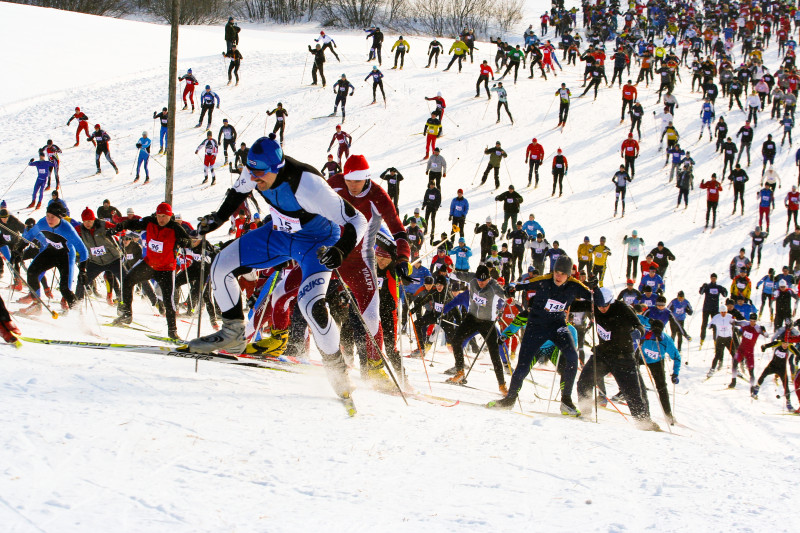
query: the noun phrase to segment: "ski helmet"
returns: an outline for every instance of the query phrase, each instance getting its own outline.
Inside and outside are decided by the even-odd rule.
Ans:
[[[570,257],[566,255],[560,255],[556,261],[553,270],[554,272],[558,272],[569,275],[573,272],[572,271],[573,263]]]
[[[279,143],[266,137],[260,138],[250,147],[247,158],[247,168],[255,170],[262,170],[267,172],[276,173],[283,167],[285,163],[283,153]]]

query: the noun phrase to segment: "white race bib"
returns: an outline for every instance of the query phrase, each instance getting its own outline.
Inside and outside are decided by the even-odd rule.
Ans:
[[[282,214],[272,206],[270,206],[270,213],[272,220],[273,230],[289,233],[294,233],[300,231],[302,228],[299,218],[292,217]]]
[[[384,278],[380,277],[377,280],[378,290],[382,289],[383,284],[384,280]]]
[[[444,304],[434,302],[434,310],[437,312],[442,312],[443,310]]]
[[[48,239],[46,239],[46,241],[48,244],[56,249],[63,249],[63,244],[59,242],[55,242]]]
[[[164,247],[163,242],[155,240],[148,240],[148,249],[156,253],[161,253],[164,251]]]
[[[606,330],[598,324],[596,327],[597,329],[598,335],[602,340],[606,341],[610,341],[611,337],[611,332],[610,332]]]
[[[544,307],[546,311],[555,313],[564,311],[566,307],[565,303],[552,299],[548,299]]]
[[[97,246],[99,247],[94,247],[90,249],[92,256],[98,257],[103,255],[107,252],[104,246]]]
[[[486,305],[487,301],[486,299],[476,294],[472,296],[472,300],[479,306],[483,306]]]

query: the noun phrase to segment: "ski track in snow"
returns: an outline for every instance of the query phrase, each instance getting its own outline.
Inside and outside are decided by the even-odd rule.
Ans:
[[[481,391],[443,384],[451,353],[440,351],[430,374],[434,394],[462,400],[462,405],[446,408],[376,393],[361,383],[354,396],[360,414],[348,420],[319,369],[293,374],[201,362],[195,374],[193,361],[150,355],[60,347],[1,347],[0,520],[5,531],[146,531],[296,531],[302,528],[330,531],[497,531],[528,524],[545,531],[785,530],[800,431],[795,418],[783,416],[772,378],[766,380],[758,401],[749,399],[746,381],[727,392],[730,368],[703,382],[713,354],[694,340],[677,387],[675,435],[639,432],[617,414],[606,411],[579,420],[492,412],[470,405],[499,397],[491,368],[477,364],[469,380]],[[756,188],[760,167],[759,145],[778,124],[764,119],[756,130],[745,217],[728,215],[732,192],[722,193],[717,230],[703,235],[704,195],[695,188],[687,211],[672,212],[676,198],[651,122],[656,96],[640,85],[644,137],[624,220],[611,219],[614,194],[610,178],[620,162],[618,149],[630,126],[618,124],[619,90],[601,88],[597,101],[574,98],[564,133],[551,129],[558,117],[552,94],[563,80],[578,95],[583,66],[567,67],[556,78],[505,80],[516,125],[494,125],[496,100],[473,99],[478,65],[466,63],[462,74],[422,68],[428,39],[409,38],[412,48],[403,71],[390,70],[394,34],[388,33],[383,69],[389,108],[372,105],[363,33],[334,32],[342,62],[326,61],[326,90],[309,86],[311,64],[304,67],[317,27],[263,29],[244,25],[240,86],[226,88],[221,27],[183,27],[179,72],[191,66],[203,87],[208,82],[223,100],[211,126],[216,138],[223,117],[233,122],[249,145],[264,132],[265,111],[281,100],[288,111],[286,153],[320,167],[337,118],[309,120],[331,112],[333,84],[344,71],[356,88],[344,127],[356,139],[350,153],[365,153],[375,175],[392,164],[402,171],[401,215],[418,206],[425,186],[422,127],[430,111],[423,98],[441,90],[448,102],[440,145],[451,169],[444,181],[439,226],[446,225],[446,207],[458,188],[465,187],[471,206],[466,240],[472,241],[471,223],[491,216],[502,222],[490,183],[473,191],[486,164],[482,149],[499,139],[509,154],[500,173],[503,190],[511,178],[524,198],[523,221],[532,210],[553,239],[572,254],[586,233],[595,242],[604,234],[613,251],[605,284],[619,291],[624,283],[622,236],[637,228],[649,249],[662,239],[678,257],[666,279],[668,299],[682,288],[699,314],[696,289],[713,269],[727,282],[727,265],[757,221]],[[85,142],[62,155],[63,194],[74,216],[108,197],[116,207],[147,215],[162,198],[164,168],[151,160],[151,185],[130,185],[137,137],[145,128],[157,143],[150,117],[166,103],[167,27],[0,3],[0,32],[8,50],[14,42],[29,42],[26,27],[49,39],[27,47],[24,62],[15,58],[6,73],[17,81],[0,111],[2,187],[4,191],[48,137],[65,149],[73,144],[75,125],[63,126],[77,104],[107,131],[120,173],[94,176],[94,151]],[[206,130],[194,127],[199,113],[178,113],[175,208],[188,222],[216,208],[230,179],[226,170],[218,170],[218,187],[200,190],[202,165],[193,152]],[[116,342],[153,343],[143,332],[98,326],[91,315],[17,320],[26,336],[92,340],[94,331]],[[722,168],[710,142],[697,143],[699,104],[686,76],[679,87],[676,125],[697,163],[695,184]],[[527,175],[523,150],[535,135],[547,154],[539,188],[523,189]],[[560,146],[571,163],[563,197],[552,199],[547,164]],[[780,231],[773,231],[752,281],[786,261]],[[28,170],[5,196],[13,213],[28,203],[33,178]],[[779,202],[794,180],[793,149],[782,148],[775,159],[783,180]],[[81,29],[55,42],[61,47],[56,74],[39,75],[32,65],[49,65],[53,36],[62,36],[64,26]],[[421,360],[405,359],[411,382],[420,392],[429,392]],[[136,320],[160,332],[165,322],[138,299]],[[548,402],[534,399],[528,383],[522,393],[524,410],[545,412]],[[744,121],[741,112],[723,109],[721,97],[716,105],[735,133]],[[494,45],[479,42],[476,62],[486,58],[493,64]],[[649,394],[652,417],[666,430],[655,394]],[[542,7],[530,1],[525,26]],[[777,66],[775,44],[766,54],[767,65]],[[784,211],[776,210],[773,230],[785,224]],[[96,312],[112,316],[114,310],[95,300]],[[552,374],[547,372],[538,393],[546,396]],[[769,354],[757,353],[757,372],[769,361]],[[698,335],[699,319],[689,318],[689,334]],[[189,336],[190,325],[179,321],[179,330]]]

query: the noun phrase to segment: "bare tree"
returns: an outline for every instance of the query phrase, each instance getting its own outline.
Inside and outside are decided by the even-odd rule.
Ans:
[[[228,2],[225,0],[181,0],[180,11],[180,24],[206,24],[220,21],[226,18]],[[148,11],[157,17],[171,23],[172,4],[172,0],[148,0],[146,8]]]
[[[250,20],[259,21],[272,20],[282,23],[290,23],[299,21],[305,16],[311,18],[318,6],[319,0],[241,0],[237,3],[237,13],[244,18]]]
[[[327,23],[337,23],[343,26],[358,27],[366,27],[372,25],[377,9],[381,4],[381,0],[326,0],[321,7]]]
[[[498,0],[493,9],[493,17],[499,27],[505,32],[509,31],[518,23],[522,20],[524,3],[523,0]]]

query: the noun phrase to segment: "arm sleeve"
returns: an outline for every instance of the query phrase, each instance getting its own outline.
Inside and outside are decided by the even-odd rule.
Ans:
[[[339,241],[347,239],[351,249],[364,237],[367,227],[366,218],[350,204],[338,195],[325,181],[322,177],[305,171],[299,181],[295,195],[299,205],[308,212],[318,214],[345,228]]]

